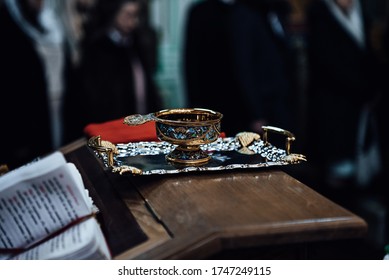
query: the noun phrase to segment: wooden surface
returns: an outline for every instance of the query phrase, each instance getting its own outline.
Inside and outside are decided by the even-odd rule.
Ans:
[[[115,255],[115,259],[203,259],[227,250],[268,246],[282,246],[314,242],[356,238],[364,236],[367,231],[367,225],[364,220],[347,210],[324,197],[282,171],[275,169],[236,170],[232,172],[222,172],[192,173],[173,175],[123,176],[107,172],[96,157],[96,165],[111,178],[109,188],[115,192],[122,200],[148,238],[145,242],[131,247],[125,248]],[[82,140],[62,149],[66,153],[72,152],[76,156],[78,150],[86,144]],[[93,174],[84,174],[89,177]],[[82,164],[81,158],[78,164]],[[115,228],[113,223],[111,230]]]
[[[85,187],[89,190],[89,194],[99,210],[97,216],[106,238],[112,253],[114,256],[120,254],[128,249],[145,242],[149,239],[139,225],[131,211],[128,211],[127,205],[123,199],[114,189],[113,186],[122,182],[122,177],[113,176],[113,174],[104,170],[101,163],[97,161],[95,155],[84,145],[74,151],[70,151],[65,154],[66,159],[76,165],[82,176]],[[133,189],[128,195],[134,196],[136,201],[136,193]]]

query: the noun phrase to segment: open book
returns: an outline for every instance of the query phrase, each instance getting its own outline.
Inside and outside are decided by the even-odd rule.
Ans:
[[[74,164],[66,161],[62,153],[58,151],[43,158],[25,165],[19,168],[0,176],[0,259],[111,259],[112,257],[108,246],[98,221],[94,216],[98,211],[84,186],[81,175]]]

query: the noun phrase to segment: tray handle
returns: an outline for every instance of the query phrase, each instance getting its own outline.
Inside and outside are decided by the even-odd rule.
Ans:
[[[93,149],[100,153],[104,153],[107,155],[108,161],[108,166],[113,168],[114,164],[114,154],[118,153],[117,152],[117,149],[115,145],[108,141],[105,141],[101,140],[101,136],[99,134],[98,136],[94,136],[89,139],[88,142],[88,146]]]
[[[286,139],[285,148],[287,155],[290,155],[291,146],[291,142],[296,140],[294,134],[289,131],[277,127],[271,126],[262,126],[263,132],[264,130],[263,136],[263,140],[267,146],[268,143],[269,145],[268,138],[268,133],[271,132],[283,135],[287,136],[286,137]]]
[[[106,154],[107,158],[107,164],[109,168],[111,168],[113,173],[120,173],[120,175],[124,174],[125,173],[130,173],[135,175],[139,175],[143,173],[144,172],[140,169],[136,167],[126,165],[120,166],[114,166],[114,155],[119,153],[118,152],[117,146],[108,141],[104,140],[101,140],[101,136],[99,134],[98,136],[94,136],[89,139],[87,145],[91,148],[99,153]]]

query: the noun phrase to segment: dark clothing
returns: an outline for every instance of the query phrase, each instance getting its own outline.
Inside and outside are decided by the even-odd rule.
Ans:
[[[11,169],[26,163],[37,157],[50,152],[52,148],[48,104],[48,99],[43,65],[39,56],[35,49],[33,41],[20,28],[11,17],[5,5],[0,5],[0,37],[2,41],[0,45],[0,66],[1,70],[0,87],[1,101],[0,118],[2,122],[2,134],[0,138],[0,145],[2,149],[0,157],[0,162],[8,164]]]
[[[272,28],[270,24],[267,20],[267,14],[262,14],[257,10],[253,10],[242,4],[237,4],[234,12],[233,23],[233,40],[236,75],[238,79],[239,92],[246,100],[246,107],[249,111],[251,120],[257,120],[261,119],[266,120],[269,124],[290,130],[290,112],[288,106],[288,99],[290,91],[290,77],[288,71],[290,54],[288,52],[287,42],[281,42],[287,38],[281,38],[272,32]]]
[[[189,107],[197,107],[220,111],[224,116],[222,120],[222,130],[229,135],[236,133],[238,130],[248,125],[249,116],[238,90],[237,78],[234,72],[234,61],[232,55],[231,19],[233,8],[218,1],[211,0],[193,4],[188,13],[185,35],[184,62],[186,93]]]
[[[83,57],[79,71],[79,77],[80,91],[78,98],[83,105],[83,114],[81,128],[89,123],[96,123],[108,121],[124,117],[128,115],[136,113],[135,102],[135,98],[134,79],[131,65],[133,57],[138,58],[142,65],[145,78],[146,92],[146,102],[148,112],[154,112],[161,109],[161,100],[154,83],[150,66],[145,61],[145,55],[135,41],[134,46],[122,45],[115,44],[107,35],[101,35],[89,43],[83,53]]]
[[[217,0],[209,0],[194,4],[189,11],[185,35],[184,62],[186,91],[190,107],[203,107],[221,112],[224,116],[222,120],[222,130],[233,137],[237,132],[251,130],[250,123],[260,119],[268,120],[269,124],[282,126],[285,124],[277,121],[285,112],[277,108],[283,101],[287,89],[280,54],[261,15],[244,4],[239,2],[232,4],[225,4]]]
[[[347,158],[353,159],[355,155],[358,121],[362,106],[373,100],[377,92],[378,81],[376,80],[378,68],[370,46],[370,32],[368,18],[363,14],[364,31],[366,44],[365,48],[360,47],[333,15],[326,4],[321,1],[314,1],[308,12],[308,54],[310,82],[309,89],[310,129],[311,159],[320,162],[332,161]]]

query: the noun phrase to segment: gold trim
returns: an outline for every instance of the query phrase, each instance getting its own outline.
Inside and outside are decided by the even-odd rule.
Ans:
[[[108,159],[108,163],[109,167],[113,167],[114,163],[114,155],[118,153],[117,147],[112,143],[108,141],[102,140],[100,135],[96,136],[92,136],[88,141],[88,146],[100,153],[104,153],[107,155]]]
[[[8,171],[9,173],[9,169],[8,165],[4,164],[1,164],[0,167],[0,176],[1,176],[7,173]]]
[[[271,126],[262,126],[263,132],[264,130],[263,136],[263,140],[266,144],[270,143],[268,141],[268,132],[272,132],[287,136],[286,137],[286,145],[285,150],[288,155],[290,154],[291,146],[291,142],[296,140],[294,134],[289,131],[277,127]]]

